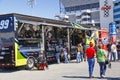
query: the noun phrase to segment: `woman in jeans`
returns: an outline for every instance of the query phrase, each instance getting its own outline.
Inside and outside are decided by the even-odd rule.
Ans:
[[[81,51],[81,47],[78,43],[77,52],[76,59],[77,63],[80,63],[80,59],[81,55],[80,56]]]
[[[97,59],[98,64],[99,62],[100,72],[100,77],[103,78],[105,77],[106,67],[106,63],[105,62],[107,58],[108,60],[106,52],[104,52],[106,51],[102,49],[102,44],[99,44],[98,46],[99,50],[98,50],[96,55]]]
[[[79,43],[77,48],[77,52],[76,59],[77,63],[80,63],[80,60],[82,63],[83,59],[83,47],[81,43]]]

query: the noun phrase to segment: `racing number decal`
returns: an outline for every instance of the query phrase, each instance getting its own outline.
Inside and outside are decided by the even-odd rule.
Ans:
[[[8,19],[6,20],[1,20],[0,23],[0,29],[7,29],[9,25],[9,20]]]

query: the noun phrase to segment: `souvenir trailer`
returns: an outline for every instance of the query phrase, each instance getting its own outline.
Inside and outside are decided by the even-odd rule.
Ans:
[[[70,46],[70,45],[66,43],[70,43],[69,36],[69,29],[70,23],[65,22],[56,20],[43,18],[31,16],[19,14],[13,13],[9,14],[0,15],[0,67],[13,67],[26,66],[26,68],[31,69],[34,67],[37,62],[38,55],[42,53],[40,52],[45,52],[46,60],[47,58],[48,63],[51,63],[56,61],[55,57],[55,53],[54,44],[56,43],[60,45],[65,45]]]
[[[75,59],[77,51],[76,47],[78,43],[83,42],[85,43],[85,29],[81,30],[81,28],[76,28],[72,26],[69,22],[65,22],[57,20],[43,18],[25,15],[13,13],[9,14],[0,15],[0,67],[14,67],[25,66],[27,69],[31,69],[37,65],[39,54],[41,54],[41,52],[45,52],[45,56],[47,60],[48,63],[51,63],[56,62],[55,51],[55,47],[54,49],[55,44],[57,44],[62,47],[62,46],[66,45],[67,46],[71,56],[71,59]],[[61,54],[61,61],[64,60],[64,56],[63,58]]]

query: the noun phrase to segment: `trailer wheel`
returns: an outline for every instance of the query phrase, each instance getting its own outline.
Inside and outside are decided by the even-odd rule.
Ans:
[[[34,66],[35,62],[33,58],[29,58],[27,61],[26,69],[31,70]]]

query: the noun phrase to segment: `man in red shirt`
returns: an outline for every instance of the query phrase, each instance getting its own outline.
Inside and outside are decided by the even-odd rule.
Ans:
[[[95,61],[96,52],[93,46],[94,46],[94,44],[90,42],[89,47],[90,45],[90,47],[86,49],[85,58],[85,62],[87,57],[87,59],[89,70],[89,78],[93,78],[94,77],[93,74],[94,67]]]

